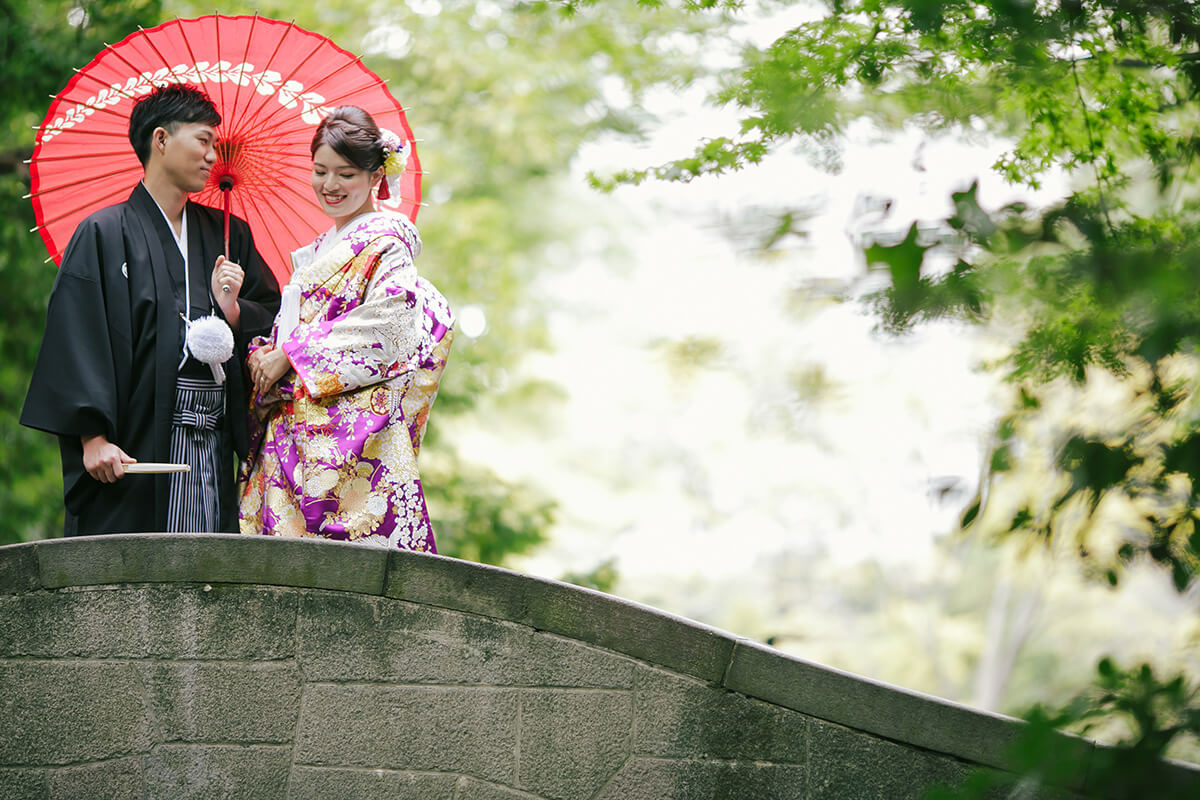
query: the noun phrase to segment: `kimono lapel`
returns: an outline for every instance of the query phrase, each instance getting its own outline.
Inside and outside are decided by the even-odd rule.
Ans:
[[[302,290],[306,295],[315,287],[329,284],[334,277],[343,270],[346,260],[335,257],[346,239],[345,235],[331,229],[310,246],[296,251],[294,264],[295,268],[293,279],[298,280]]]
[[[292,280],[299,286],[303,299],[301,317],[302,321],[311,321],[314,303],[319,314],[326,300],[319,297],[318,288],[323,288],[334,294],[346,295],[351,280],[359,278],[356,291],[349,292],[358,298],[369,280],[371,275],[350,275],[358,253],[378,232],[375,225],[382,212],[369,212],[358,217],[340,230],[331,228],[311,245],[293,253],[294,270]]]
[[[168,268],[168,260],[173,253],[175,262],[181,264],[182,260],[162,212],[143,184],[139,183],[129,200],[127,219],[133,235],[140,232],[148,249],[151,272],[157,297],[155,358],[157,366],[155,371],[154,424],[155,457],[162,461],[169,461],[171,421],[174,410],[177,370],[182,344],[179,340],[179,314],[173,289],[173,279]],[[163,507],[156,510],[156,519],[166,519],[166,498],[164,492],[156,492],[156,507],[160,502]]]
[[[185,212],[188,216],[188,263],[191,286],[191,302],[193,309],[204,309],[206,313],[214,313],[215,302],[211,294],[211,284],[212,269],[219,251],[214,247],[215,243],[203,234],[204,228],[194,205],[190,200],[185,207]]]
[[[346,249],[348,237],[331,230],[324,237],[324,246],[318,249],[310,245],[293,253],[294,270],[289,283],[298,286],[301,300],[300,322],[309,323],[325,314],[330,296],[344,293],[345,276],[353,261]]]

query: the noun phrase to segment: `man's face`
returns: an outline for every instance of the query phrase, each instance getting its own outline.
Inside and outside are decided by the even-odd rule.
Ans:
[[[218,137],[215,128],[205,123],[183,123],[176,126],[174,134],[162,127],[154,131],[155,146],[161,151],[161,167],[170,180],[183,191],[193,193],[202,190],[206,184],[211,170],[216,161],[215,145]]]

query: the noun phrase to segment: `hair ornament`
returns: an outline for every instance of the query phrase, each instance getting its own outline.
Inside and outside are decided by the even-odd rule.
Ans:
[[[380,143],[384,156],[384,180],[380,183],[379,199],[384,200],[398,194],[399,186],[399,180],[405,171],[411,148],[410,142],[402,139],[394,132],[388,129],[380,129]]]

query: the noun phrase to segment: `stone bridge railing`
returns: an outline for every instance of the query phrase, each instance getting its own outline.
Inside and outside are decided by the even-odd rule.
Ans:
[[[191,536],[154,534],[54,540],[0,548],[0,798],[189,798],[457,800],[771,800],[775,798],[917,798],[930,783],[958,781],[972,766],[1010,767],[1004,752],[1021,723],[792,658],[755,642],[593,591],[454,559],[315,541],[221,535]],[[1179,767],[1170,774],[1200,786],[1200,773]],[[1095,744],[1063,737],[1085,759]]]

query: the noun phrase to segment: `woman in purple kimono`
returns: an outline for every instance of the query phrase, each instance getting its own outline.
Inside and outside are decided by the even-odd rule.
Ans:
[[[247,363],[254,386],[251,453],[240,474],[240,528],[243,533],[334,539],[389,547],[436,552],[417,466],[417,454],[453,337],[451,311],[442,295],[416,272],[413,261],[422,246],[416,229],[404,215],[375,210],[374,195],[386,200],[407,160],[408,144],[389,131],[380,131],[366,111],[349,106],[336,109],[320,124],[312,142],[312,185],[318,201],[335,225],[292,256],[293,270],[271,337],[255,340]]]

